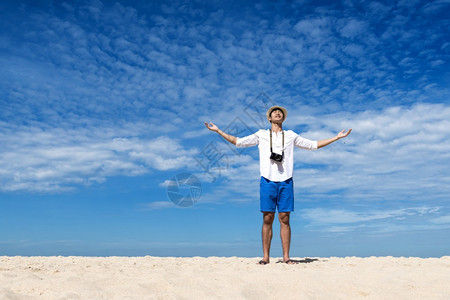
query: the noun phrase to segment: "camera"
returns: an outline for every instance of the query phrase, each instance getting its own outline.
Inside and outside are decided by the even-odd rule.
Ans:
[[[276,154],[278,153],[271,152],[271,154],[270,159],[271,159],[277,162],[281,162],[283,161],[284,155]]]

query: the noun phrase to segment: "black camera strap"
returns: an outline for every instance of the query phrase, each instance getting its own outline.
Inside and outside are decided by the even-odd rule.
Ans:
[[[271,153],[273,153],[272,142],[272,131],[270,128],[270,149]],[[282,131],[282,154],[284,157],[284,131]]]

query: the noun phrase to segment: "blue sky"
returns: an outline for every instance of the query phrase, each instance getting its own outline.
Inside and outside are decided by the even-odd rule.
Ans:
[[[351,136],[317,151],[295,150],[295,211],[291,216],[292,236],[291,255],[295,257],[314,256],[448,256],[450,247],[450,101],[450,34],[450,1],[347,1],[203,1],[2,1],[0,24],[0,255],[82,255],[261,256],[258,148],[235,149],[204,127],[203,122],[210,121],[240,137],[270,125],[264,122],[264,108],[274,103],[287,107],[288,117],[283,126],[311,139],[330,138],[343,129],[354,128]],[[201,197],[197,194],[193,206],[179,207],[170,200],[168,193],[182,173],[194,176],[201,186]],[[271,255],[282,256],[277,222]],[[183,185],[182,195],[190,191]]]

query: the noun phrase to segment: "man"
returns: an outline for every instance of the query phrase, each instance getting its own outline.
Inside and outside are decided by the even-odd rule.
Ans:
[[[206,127],[210,130],[218,133],[229,142],[239,147],[247,147],[259,145],[260,167],[260,207],[263,214],[262,239],[263,249],[263,259],[258,263],[266,266],[270,261],[270,250],[272,235],[272,225],[274,220],[276,209],[278,209],[278,216],[280,224],[280,231],[283,253],[283,259],[286,264],[294,264],[289,255],[291,234],[290,223],[290,212],[294,211],[293,172],[293,150],[294,146],[304,149],[311,150],[315,150],[321,148],[349,135],[352,129],[347,131],[343,130],[334,137],[329,139],[317,141],[312,141],[304,138],[298,135],[291,130],[283,131],[282,124],[287,117],[287,113],[286,109],[280,106],[274,106],[268,109],[266,116],[271,125],[271,130],[261,130],[251,135],[242,138],[238,138],[223,132],[216,125],[211,122],[209,124],[205,122]]]

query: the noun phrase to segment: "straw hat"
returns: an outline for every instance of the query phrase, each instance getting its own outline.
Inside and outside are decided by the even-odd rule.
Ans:
[[[278,106],[273,106],[269,108],[266,114],[267,118],[269,121],[270,122],[269,118],[270,118],[271,113],[276,109],[278,109],[282,111],[283,113],[283,117],[284,115],[283,122],[286,119],[287,115],[287,111],[284,107]]]

